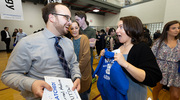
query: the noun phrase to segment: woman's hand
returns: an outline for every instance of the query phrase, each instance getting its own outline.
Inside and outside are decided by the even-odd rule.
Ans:
[[[103,56],[104,56],[105,52],[105,49],[103,49],[102,51],[101,49],[100,55]]]
[[[146,75],[145,71],[141,69],[136,67],[129,63],[125,60],[122,53],[116,53],[114,56],[114,60],[118,62],[119,64],[120,65],[126,69],[131,75],[133,77],[138,81],[141,82],[145,81],[144,80]]]
[[[118,62],[119,64],[120,65],[125,68],[129,67],[128,66],[128,62],[124,59],[124,57],[122,53],[115,53],[114,56],[114,60]]]

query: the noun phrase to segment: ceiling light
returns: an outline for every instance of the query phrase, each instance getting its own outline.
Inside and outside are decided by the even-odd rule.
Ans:
[[[99,9],[94,9],[93,12],[99,12]]]

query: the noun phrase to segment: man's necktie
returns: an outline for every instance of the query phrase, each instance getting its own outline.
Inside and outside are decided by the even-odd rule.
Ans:
[[[58,56],[62,66],[63,66],[63,67],[65,71],[65,75],[66,73],[67,78],[71,78],[70,70],[68,66],[67,62],[64,55],[64,52],[61,46],[58,44],[60,39],[62,38],[60,37],[55,37],[55,41],[56,40],[54,45],[56,49]]]

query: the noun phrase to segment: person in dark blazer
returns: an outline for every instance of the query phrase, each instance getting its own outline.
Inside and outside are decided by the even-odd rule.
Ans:
[[[6,51],[9,52],[10,52],[10,49],[9,48],[11,39],[10,34],[8,31],[10,29],[8,27],[4,27],[4,30],[1,31],[1,41],[4,41],[6,45]]]

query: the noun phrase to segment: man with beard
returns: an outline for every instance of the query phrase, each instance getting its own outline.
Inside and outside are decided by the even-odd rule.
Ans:
[[[59,77],[70,78],[74,81],[72,90],[77,89],[79,92],[80,88],[80,80],[81,76],[79,68],[79,64],[78,64],[76,55],[75,55],[72,41],[64,36],[67,32],[68,34],[68,29],[71,23],[72,23],[70,19],[71,17],[71,13],[69,9],[65,6],[59,3],[51,3],[47,5],[42,9],[42,16],[46,25],[46,28],[38,33],[34,34],[28,36],[23,38],[16,46],[13,51],[10,57],[6,68],[1,77],[3,83],[12,88],[21,91],[21,93],[26,99],[31,100],[40,100],[43,94],[44,88],[45,88],[50,91],[52,91],[52,87],[47,83],[44,80],[44,76],[50,76]],[[57,45],[62,47],[58,47],[63,49],[64,52],[60,53],[64,54],[63,63],[61,61],[62,56],[60,56],[56,47]],[[67,65],[66,67],[65,69],[65,65]]]

